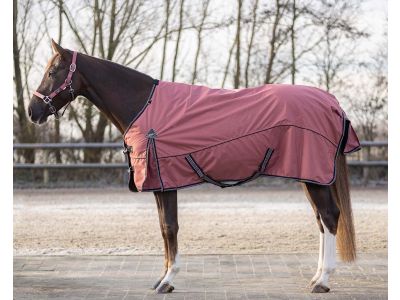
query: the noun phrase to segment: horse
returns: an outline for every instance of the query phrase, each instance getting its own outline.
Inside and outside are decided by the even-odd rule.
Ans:
[[[146,107],[146,102],[154,87],[154,79],[148,75],[110,61],[104,60],[63,48],[52,40],[53,55],[49,61],[40,84],[30,100],[28,108],[28,114],[31,121],[36,124],[44,124],[50,116],[60,117],[60,110],[67,107],[77,96],[82,96],[95,105],[113,124],[122,134],[128,129],[132,122]],[[349,188],[348,170],[342,146],[335,162],[335,179],[330,185],[324,185],[313,182],[300,182],[315,214],[316,220],[319,230],[319,252],[317,270],[310,282],[311,293],[326,293],[330,290],[328,281],[336,267],[336,245],[342,261],[349,262],[356,260],[355,234]],[[164,244],[164,264],[160,278],[152,286],[156,293],[171,293],[174,289],[173,280],[179,271],[180,267],[177,236],[179,228],[178,222],[177,189],[153,191],[158,211],[160,229]]]

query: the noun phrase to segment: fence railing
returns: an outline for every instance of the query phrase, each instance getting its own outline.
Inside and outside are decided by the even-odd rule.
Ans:
[[[122,143],[17,143],[13,145],[13,149],[39,149],[44,150],[57,149],[61,150],[68,149],[86,149],[90,148],[101,149],[122,149]],[[53,169],[57,168],[64,169],[99,168],[109,169],[110,168],[127,168],[127,163],[73,163],[69,164],[51,163],[14,163],[14,169]],[[383,167],[388,166],[388,160],[358,160],[352,159],[347,161],[350,166],[369,167]],[[361,147],[388,147],[388,141],[361,141]]]

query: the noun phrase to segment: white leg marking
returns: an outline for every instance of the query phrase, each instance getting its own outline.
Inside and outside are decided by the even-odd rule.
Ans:
[[[319,239],[320,244],[319,245],[319,253],[318,264],[316,273],[312,279],[310,283],[310,285],[313,285],[319,278],[322,272],[323,265],[324,249],[324,235],[321,231],[319,237]]]
[[[336,267],[336,236],[330,233],[328,229],[325,225],[321,219],[322,224],[324,228],[324,250],[323,263],[322,272],[320,277],[317,281],[316,284],[322,285],[328,287],[329,276],[332,275]]]
[[[166,274],[156,289],[157,293],[159,291],[162,286],[166,283],[172,284],[172,282],[174,278],[179,271],[180,269],[180,258],[178,253],[177,252],[175,259],[175,260],[171,267],[169,267],[167,272]]]

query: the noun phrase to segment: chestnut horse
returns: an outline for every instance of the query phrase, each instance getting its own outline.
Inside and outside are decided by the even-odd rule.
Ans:
[[[52,40],[52,46],[54,53],[47,66],[42,81],[30,101],[28,109],[30,120],[38,125],[47,121],[48,117],[53,114],[58,117],[58,111],[74,100],[76,96],[80,95],[91,101],[123,134],[133,120],[146,105],[146,101],[153,87],[153,78],[139,72],[115,63],[64,49]],[[356,258],[355,243],[355,236],[352,216],[346,160],[344,154],[340,153],[337,157],[336,166],[337,177],[334,183],[329,186],[310,183],[302,183],[306,195],[315,213],[316,218],[320,233],[319,259],[316,274],[311,280],[312,292],[324,293],[329,291],[328,281],[335,269],[336,263],[336,237],[340,255],[343,261],[352,261]],[[177,190],[164,192],[154,192],[165,251],[164,267],[161,276],[153,286],[157,293],[169,293],[174,289],[172,282],[179,269],[179,260],[177,234],[179,229],[177,215]]]

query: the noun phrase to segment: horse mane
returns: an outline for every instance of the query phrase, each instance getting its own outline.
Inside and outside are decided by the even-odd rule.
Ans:
[[[115,62],[109,60],[96,57],[88,55],[83,53],[79,53],[79,56],[82,56],[88,59],[89,61],[98,65],[100,65],[100,64],[104,67],[112,69],[119,71],[124,74],[131,74],[135,76],[143,76],[144,78],[153,79],[148,75],[131,68]]]

